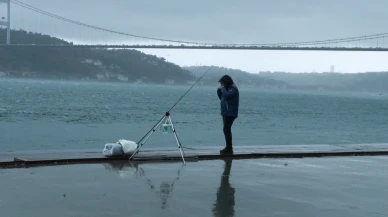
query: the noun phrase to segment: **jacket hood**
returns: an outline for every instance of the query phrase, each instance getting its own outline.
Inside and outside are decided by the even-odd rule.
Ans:
[[[219,82],[224,84],[225,86],[229,87],[233,85],[234,85],[233,79],[228,75],[226,75],[222,76],[219,80]]]

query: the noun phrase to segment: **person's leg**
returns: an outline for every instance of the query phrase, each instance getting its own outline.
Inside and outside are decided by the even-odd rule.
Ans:
[[[231,129],[233,122],[231,119],[231,117],[225,117],[225,121],[223,129],[225,137],[226,145],[227,148],[231,148],[232,146],[232,134]]]
[[[223,131],[225,139],[225,145],[227,148],[228,144],[228,124],[227,117],[225,116],[223,116]]]
[[[235,117],[225,116],[223,118],[223,130],[225,138],[226,146],[226,148],[220,151],[223,152],[233,152],[232,137],[232,135],[231,128],[235,119]]]

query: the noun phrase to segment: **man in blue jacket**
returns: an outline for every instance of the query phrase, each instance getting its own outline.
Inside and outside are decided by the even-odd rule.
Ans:
[[[239,91],[237,87],[234,83],[231,77],[225,74],[219,81],[221,86],[217,90],[217,94],[220,100],[221,108],[221,113],[223,120],[223,130],[225,138],[226,143],[226,147],[219,152],[222,154],[233,154],[232,135],[231,128],[234,121],[238,116],[239,102]]]

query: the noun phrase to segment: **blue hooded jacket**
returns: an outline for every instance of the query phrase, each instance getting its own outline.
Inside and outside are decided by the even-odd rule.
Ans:
[[[237,87],[238,86],[233,85],[228,88],[222,87],[223,88],[218,88],[217,93],[218,96],[221,101],[220,103],[221,105],[221,115],[224,116],[231,116],[238,117],[239,103],[239,91]]]

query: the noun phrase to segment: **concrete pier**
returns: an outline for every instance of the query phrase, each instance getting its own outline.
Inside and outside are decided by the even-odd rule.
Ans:
[[[185,158],[186,161],[212,160],[226,158],[241,159],[264,158],[294,158],[317,157],[352,156],[361,156],[388,155],[388,144],[355,144],[351,145],[288,145],[276,146],[272,145],[264,146],[238,146],[234,147],[234,155],[220,155],[219,150],[224,147],[218,146],[213,146],[193,148],[184,148]],[[129,156],[111,157],[103,156],[102,150],[76,150],[32,151],[14,152],[0,153],[0,168],[13,168],[58,165],[107,162],[121,160],[128,160]],[[169,148],[142,148],[138,154],[131,160],[135,162],[144,161],[148,162],[169,161],[182,161],[181,155],[177,147]]]

